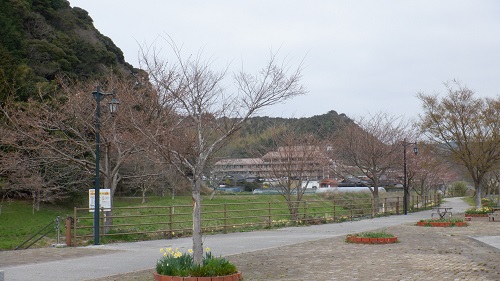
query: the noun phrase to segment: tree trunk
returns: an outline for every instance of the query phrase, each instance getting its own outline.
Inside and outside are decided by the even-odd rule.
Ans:
[[[201,201],[200,186],[201,184],[199,179],[196,179],[193,184],[192,195],[193,215],[192,213],[193,219],[193,232],[192,236],[193,244],[193,255],[194,263],[200,265],[202,264],[203,258],[202,232],[201,229]]]
[[[476,182],[474,183],[475,187],[476,194],[475,197],[475,201],[476,209],[478,209],[482,207],[481,200],[481,188],[480,183]]]
[[[373,213],[376,214],[378,213],[379,209],[379,191],[378,186],[374,186],[373,191]]]
[[[497,206],[500,206],[500,182],[497,181],[498,188],[498,192],[497,195],[498,193],[497,202]],[[1,212],[1,204],[0,206],[0,214]]]
[[[104,233],[108,233],[111,228],[113,224],[113,212],[112,210],[113,206],[114,196],[117,186],[118,181],[116,175],[112,175],[114,176],[105,176],[104,179],[104,184],[103,188],[111,189],[110,190],[110,204],[111,208],[110,211],[106,211],[104,212],[105,218],[103,228],[104,226]],[[110,175],[110,171],[108,170],[106,175]]]
[[[299,220],[298,212],[299,206],[299,202],[296,202],[288,201],[288,206],[291,219],[291,221],[295,222],[296,224]]]

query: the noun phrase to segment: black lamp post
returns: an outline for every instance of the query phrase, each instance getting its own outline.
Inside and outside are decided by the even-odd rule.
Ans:
[[[95,160],[95,179],[94,196],[95,200],[94,207],[94,245],[99,245],[99,225],[100,215],[99,210],[100,206],[100,169],[99,165],[100,161],[100,103],[102,99],[107,96],[112,95],[113,97],[109,105],[109,110],[111,114],[117,113],[119,101],[115,97],[115,93],[102,93],[100,89],[100,85],[98,85],[96,91],[92,93],[96,101],[96,109],[95,113],[96,121],[96,135],[95,139],[96,143]]]
[[[418,150],[417,143],[415,142],[407,142],[405,137],[402,144],[404,148],[404,181],[403,185],[404,193],[403,200],[404,214],[407,215],[408,211],[408,207],[409,191],[407,181],[407,166],[406,153],[406,149],[408,145],[414,145],[413,151],[416,156],[418,154]]]

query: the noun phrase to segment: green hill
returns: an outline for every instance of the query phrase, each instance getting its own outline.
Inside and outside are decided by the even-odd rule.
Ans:
[[[122,51],[115,45],[111,39],[103,35],[94,27],[92,19],[86,11],[77,7],[72,8],[67,0],[1,0],[0,8],[0,102],[4,100],[7,95],[14,95],[20,100],[24,100],[37,91],[37,87],[50,87],[58,74],[73,79],[84,79],[98,77],[110,71],[121,73],[128,75],[138,71],[125,61]]]
[[[306,118],[294,118],[258,117],[250,118],[245,125],[231,140],[220,155],[224,157],[236,158],[245,157],[253,157],[252,153],[265,147],[272,149],[273,142],[271,129],[274,127],[285,126],[296,130],[300,133],[313,133],[323,139],[331,135],[339,129],[342,123],[352,121],[344,114],[338,114],[336,111],[332,110],[327,113]]]

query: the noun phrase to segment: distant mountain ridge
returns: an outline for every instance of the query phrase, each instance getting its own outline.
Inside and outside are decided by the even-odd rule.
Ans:
[[[286,126],[290,128],[294,128],[299,133],[314,133],[318,138],[323,139],[331,135],[339,129],[341,125],[353,121],[344,114],[338,114],[336,111],[332,110],[327,113],[306,118],[299,118],[261,117],[254,117],[249,119],[241,130],[234,136],[220,154],[226,157],[235,158],[253,157],[252,152],[264,147],[272,148],[272,137],[271,128],[278,126]]]

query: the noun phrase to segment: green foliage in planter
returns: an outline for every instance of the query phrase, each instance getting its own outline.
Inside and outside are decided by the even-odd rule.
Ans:
[[[190,275],[196,277],[205,277],[222,276],[229,275],[233,274],[237,272],[236,266],[225,259],[220,257],[216,258],[217,257],[213,257],[209,259],[205,259],[203,265],[201,266],[198,265],[193,267]]]
[[[351,236],[366,238],[390,238],[394,237],[394,235],[389,233],[384,232],[386,231],[383,231],[379,232],[364,232],[356,234],[352,234]]]
[[[423,219],[419,221],[425,223],[425,226],[431,226],[431,222],[437,223],[442,222],[447,222],[451,223],[451,226],[455,226],[457,222],[464,222],[464,219],[460,218],[454,218],[450,219]]]
[[[454,222],[452,223],[457,222],[462,222],[465,220],[461,218],[453,218],[451,219],[423,219],[419,221],[422,222]]]
[[[497,207],[497,200],[494,196],[492,197],[487,198],[483,198],[481,199],[481,203],[483,207],[483,208],[488,207],[488,208]]]
[[[163,257],[157,261],[156,267],[156,271],[158,274],[172,276],[189,276],[190,271],[193,266],[193,258],[191,254],[185,253],[181,253],[177,250],[173,250],[170,248],[163,249],[163,248],[159,251],[163,252]]]
[[[163,253],[163,257],[158,260],[156,266],[156,272],[161,275],[185,277],[189,276],[198,277],[205,277],[222,276],[237,273],[237,269],[235,265],[231,263],[224,258],[220,257],[213,257],[213,256],[208,247],[206,250],[202,265],[194,264],[192,250],[189,250],[188,253],[182,253],[178,251],[178,249],[173,250],[172,248],[162,248],[159,250]]]
[[[465,211],[465,214],[487,214],[491,212],[491,209],[488,207],[481,207],[483,208],[475,209],[476,208],[469,209]]]

